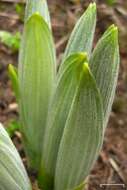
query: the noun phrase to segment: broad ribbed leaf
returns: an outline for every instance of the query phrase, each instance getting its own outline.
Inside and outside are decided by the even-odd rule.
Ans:
[[[80,74],[80,68],[82,64],[86,61],[86,54],[82,53],[79,53],[71,55],[67,59],[65,64],[68,66],[62,71],[61,76],[57,82],[56,88],[53,97],[51,105],[49,109],[49,111],[47,123],[43,149],[42,158],[42,162],[40,174],[39,181],[42,187],[47,190],[51,190],[53,187],[53,179],[55,171],[55,168],[58,150],[60,142],[64,128],[68,115],[71,105],[73,101],[74,95],[77,87]]]
[[[31,16],[25,24],[23,39],[20,53],[19,66],[19,74],[20,108],[20,113],[22,125],[22,129],[26,151],[29,157],[30,165],[36,169],[39,167],[42,147],[44,131],[45,129],[45,124],[47,115],[48,107],[54,83],[55,69],[55,54],[53,42],[51,32],[48,27],[43,18],[37,13]]]
[[[98,88],[99,88],[102,98],[104,113],[104,127],[106,127],[107,123],[110,113],[114,97],[115,93],[116,86],[117,82],[119,67],[119,56],[118,37],[118,33],[117,29],[113,24],[104,34],[100,40],[99,41],[94,51],[90,60],[90,64],[91,70],[96,80]]]
[[[28,21],[26,20],[34,14],[34,13],[39,12],[40,14],[48,25],[50,29],[51,27],[51,25],[49,12],[47,2],[47,0],[27,0],[26,9],[25,21]]]
[[[22,162],[17,151],[7,133],[4,129],[2,125],[0,123],[0,190],[32,190],[29,180]]]
[[[59,149],[56,167],[55,180],[55,190],[71,190],[76,189],[76,186],[80,185],[84,181],[88,175],[93,164],[96,159],[100,149],[102,143],[103,135],[103,112],[100,95],[97,89],[96,84],[89,70],[88,66],[89,65],[85,63],[82,68],[82,74],[81,74],[77,90],[76,90],[67,121],[64,130]]]
[[[93,4],[91,3],[88,8],[85,12],[81,17],[74,28],[74,29],[71,35],[65,51],[63,58],[63,62],[60,67],[60,72],[63,67],[65,62],[64,61],[67,57],[73,53],[82,52],[86,52],[88,55],[89,56],[91,52],[93,40],[95,30],[96,22],[96,5],[94,2]]]
[[[19,90],[18,77],[17,68],[16,68],[11,64],[9,64],[8,70],[9,76],[11,80],[12,84],[12,88],[13,88],[17,101],[19,98]]]

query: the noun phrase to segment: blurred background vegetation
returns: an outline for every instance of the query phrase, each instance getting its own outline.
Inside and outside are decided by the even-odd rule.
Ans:
[[[127,0],[96,0],[97,5],[98,9],[98,16],[96,32],[95,36],[94,45],[95,46],[99,38],[103,33],[108,26],[113,23],[117,25],[119,29],[119,37],[121,61],[120,68],[119,78],[117,88],[116,96],[114,102],[109,124],[106,133],[104,142],[103,149],[95,165],[95,167],[91,173],[90,178],[89,190],[98,190],[101,183],[122,183],[127,185]],[[7,129],[18,149],[23,159],[24,163],[26,163],[25,157],[21,142],[21,135],[18,130],[19,126],[18,119],[18,106],[13,92],[11,83],[9,79],[8,72],[8,66],[10,63],[17,66],[18,60],[18,51],[20,46],[21,36],[23,28],[24,15],[25,1],[21,0],[0,0],[0,121],[5,124]],[[49,6],[51,14],[52,25],[54,37],[57,53],[59,63],[66,44],[71,31],[75,23],[79,17],[84,11],[90,2],[94,2],[89,0],[48,0]],[[113,186],[108,189],[113,190]],[[119,187],[119,190],[123,189],[123,187]]]

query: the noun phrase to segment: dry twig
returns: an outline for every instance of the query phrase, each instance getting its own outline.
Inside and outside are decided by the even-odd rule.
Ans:
[[[59,40],[56,44],[56,49],[59,49],[68,39],[69,35],[67,35],[65,36]]]
[[[127,184],[126,180],[122,172],[117,164],[114,159],[110,158],[109,161],[109,162],[114,170],[116,171],[114,172],[118,172],[117,173],[122,181],[123,181],[126,186]]]
[[[9,19],[18,20],[19,20],[19,16],[15,14],[11,14],[3,12],[0,12],[0,17],[4,17]]]

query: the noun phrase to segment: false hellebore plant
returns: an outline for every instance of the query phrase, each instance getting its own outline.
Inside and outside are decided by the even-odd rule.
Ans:
[[[83,190],[86,179],[98,155],[102,145],[104,133],[108,120],[115,92],[118,74],[119,64],[119,58],[118,35],[117,27],[113,25],[108,28],[97,44],[92,53],[91,53],[95,28],[96,22],[96,7],[95,3],[91,4],[79,20],[74,28],[64,54],[59,70],[57,71],[55,50],[52,35],[50,19],[46,0],[28,0],[27,3],[23,37],[20,52],[18,73],[12,65],[9,66],[9,72],[19,106],[21,126],[24,148],[29,162],[29,166],[38,172],[38,182],[40,187],[44,190]],[[0,129],[0,190],[27,190],[32,189],[20,158],[7,134],[1,126]]]

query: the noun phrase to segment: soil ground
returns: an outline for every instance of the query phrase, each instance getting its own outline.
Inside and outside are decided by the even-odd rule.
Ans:
[[[120,49],[121,59],[119,78],[117,87],[116,96],[114,102],[112,111],[106,132],[104,142],[103,148],[97,161],[90,175],[89,186],[88,190],[123,190],[127,188],[127,2],[124,0],[119,0],[112,6],[107,5],[105,1],[99,0],[95,2],[97,2],[98,10],[98,16],[97,27],[95,37],[95,41],[94,46],[99,38],[105,30],[110,24],[115,23],[119,28]],[[91,1],[79,0],[66,0],[68,1],[60,0],[49,0],[49,4],[52,18],[52,24],[55,41],[56,45],[58,60],[60,60],[61,56],[66,44],[69,35],[77,19],[83,12],[87,6]],[[18,117],[18,110],[15,98],[10,81],[8,77],[7,69],[9,62],[17,66],[18,60],[18,53],[14,53],[8,48],[1,43],[0,44],[0,120],[7,128],[10,122]],[[0,30],[6,30],[15,33],[17,30],[22,32],[23,24],[21,17],[21,14],[17,14],[16,7],[18,0],[0,0]],[[24,163],[26,162],[21,142],[21,136],[19,132],[16,132],[13,138],[13,140],[19,151],[23,159]],[[105,186],[100,184],[125,184],[122,186],[117,185],[113,186]],[[23,2],[20,0],[21,4]]]

